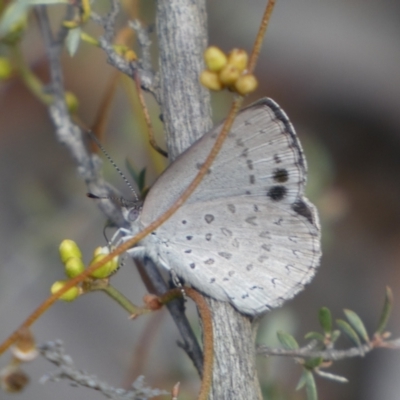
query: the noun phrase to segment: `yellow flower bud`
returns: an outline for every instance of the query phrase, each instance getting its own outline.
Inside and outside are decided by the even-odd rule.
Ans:
[[[100,254],[107,254],[110,252],[108,250],[108,253],[104,250],[104,247],[100,247],[100,246],[96,248],[95,249],[93,253],[93,257],[95,257]]]
[[[94,278],[101,279],[105,278],[109,276],[117,270],[119,266],[119,257],[117,256],[96,270],[92,272],[90,276]],[[106,247],[101,248],[97,248],[94,252],[94,257],[88,266],[90,266],[100,261],[106,257],[109,253],[109,249]]]
[[[248,94],[252,92],[257,88],[258,84],[257,80],[254,75],[250,74],[246,74],[241,76],[240,76],[238,80],[234,83],[234,88],[237,92],[238,93],[243,96]]]
[[[70,257],[65,263],[65,270],[66,274],[69,278],[73,278],[81,273],[85,270],[85,266],[81,258],[75,257]]]
[[[82,22],[86,22],[89,18],[91,13],[91,8],[90,1],[88,0],[82,0],[81,4],[82,6]]]
[[[248,55],[246,51],[242,49],[234,49],[229,53],[228,58],[228,64],[235,66],[240,72],[242,72],[247,68],[248,62]]]
[[[65,94],[65,99],[67,106],[68,110],[70,113],[74,113],[78,110],[79,104],[79,102],[76,96],[71,92],[67,91]]]
[[[137,60],[137,56],[135,52],[132,50],[127,50],[124,55],[125,60],[129,62],[135,61]]]
[[[233,65],[227,64],[219,73],[219,79],[224,85],[229,86],[235,83],[240,76],[241,72]]]
[[[79,296],[81,291],[78,287],[74,286],[68,290],[62,295],[58,298],[61,300],[70,302],[74,300]],[[63,287],[65,286],[66,282],[67,281],[56,281],[51,287],[51,293],[53,294],[57,292]]]
[[[62,22],[63,26],[69,29],[73,29],[79,26],[80,22],[77,20],[67,20]]]
[[[221,70],[226,64],[227,62],[227,58],[224,52],[217,47],[215,46],[210,46],[205,50],[204,54],[204,58],[207,68],[212,71],[217,72]]]
[[[64,264],[70,257],[82,258],[82,254],[77,244],[72,240],[66,239],[61,242],[59,249],[59,252],[61,260]]]
[[[209,70],[203,70],[200,76],[200,81],[206,88],[217,91],[222,90],[223,86],[222,82],[221,82],[217,73]]]
[[[12,66],[10,62],[7,58],[3,57],[0,57],[0,80],[4,80],[9,78],[12,74],[12,70],[13,70]]]
[[[129,49],[126,45],[120,44],[117,44],[113,45],[113,48],[118,55],[122,56],[126,55],[125,54]]]

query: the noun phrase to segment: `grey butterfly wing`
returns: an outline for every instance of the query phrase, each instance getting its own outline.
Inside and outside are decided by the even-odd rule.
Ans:
[[[192,202],[228,196],[255,195],[263,196],[267,194],[272,198],[282,198],[283,203],[291,204],[298,198],[302,196],[306,179],[306,165],[301,146],[291,125],[286,116],[276,103],[269,99],[262,99],[239,113],[227,138],[210,171],[188,201]],[[144,205],[142,220],[145,224],[150,222],[167,210],[185,189],[194,178],[213,145],[216,137],[222,126],[220,124],[201,138],[175,160],[153,185]]]
[[[278,305],[298,292],[312,278],[320,257],[319,223],[315,208],[302,196],[306,179],[306,166],[301,147],[292,127],[283,111],[271,99],[263,99],[239,113],[222,149],[209,172],[188,201],[164,224],[140,243],[151,257],[166,267],[173,268],[179,276],[198,289],[217,299],[229,301],[244,313],[256,314]],[[212,146],[220,129],[221,125],[206,134],[179,157],[159,178],[148,194],[138,223],[144,226],[151,222],[168,209],[193,179]]]
[[[191,203],[185,209],[181,209],[175,214],[174,223],[167,228],[167,232],[160,230],[151,239],[159,241],[156,246],[158,259],[175,270],[178,275],[197,289],[219,300],[229,301],[237,307],[241,312],[254,315],[280,305],[286,299],[293,297],[313,275],[320,256],[318,234],[311,229],[307,220],[298,217],[295,211],[272,207],[256,198],[249,202],[247,198],[241,197],[228,202],[223,198],[212,200],[202,203]]]

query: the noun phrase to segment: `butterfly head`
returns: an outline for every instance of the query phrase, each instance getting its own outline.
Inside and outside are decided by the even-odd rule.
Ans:
[[[142,208],[142,202],[138,201],[128,201],[124,199],[121,199],[122,213],[125,220],[130,224],[131,224],[137,220],[141,212]]]

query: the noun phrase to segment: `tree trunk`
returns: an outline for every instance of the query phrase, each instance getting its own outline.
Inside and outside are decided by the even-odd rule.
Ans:
[[[207,20],[205,0],[158,0],[157,5],[157,31],[159,48],[162,112],[170,160],[171,162],[197,139],[212,128],[209,92],[199,84],[199,74],[204,69],[203,53],[207,45]],[[230,304],[208,299],[208,303],[213,315],[214,351],[213,383],[209,399],[227,400],[238,399],[257,400],[262,399],[255,364],[255,353],[254,349],[255,329],[249,318],[238,313]]]

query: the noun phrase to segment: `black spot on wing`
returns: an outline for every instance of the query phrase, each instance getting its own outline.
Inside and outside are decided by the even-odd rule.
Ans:
[[[314,220],[313,213],[310,208],[303,200],[299,199],[292,204],[292,208],[296,213],[305,218],[313,225],[314,225]]]
[[[271,199],[275,201],[279,201],[285,198],[287,193],[287,190],[285,186],[277,185],[272,187],[268,190],[267,196],[271,198]]]
[[[212,214],[206,214],[204,217],[206,222],[209,224],[214,221],[215,218],[214,217]]]
[[[289,177],[289,174],[287,170],[283,168],[278,168],[274,170],[273,175],[273,179],[276,181],[274,182],[282,183],[287,182]]]

